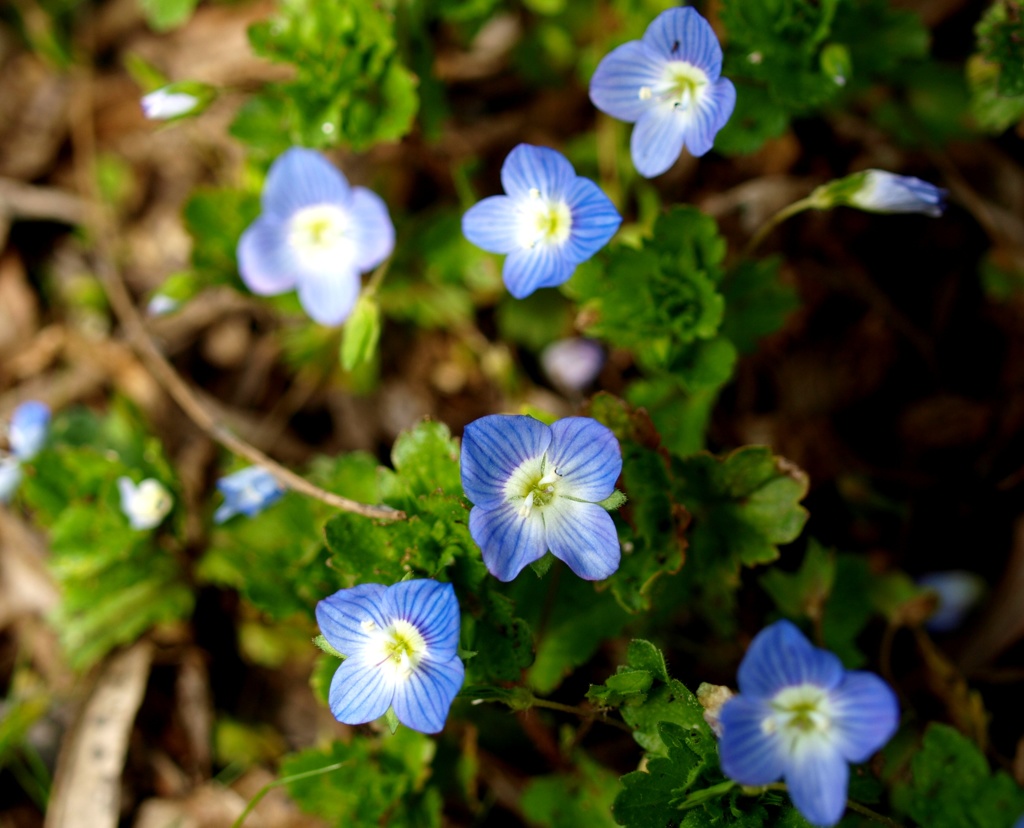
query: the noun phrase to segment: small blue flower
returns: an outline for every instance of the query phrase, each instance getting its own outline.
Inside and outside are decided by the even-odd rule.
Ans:
[[[960,627],[966,618],[979,602],[985,592],[985,580],[979,574],[963,570],[954,570],[928,573],[917,579],[917,584],[936,593],[938,601],[935,611],[924,623],[930,631],[943,633],[952,631]]]
[[[121,508],[133,529],[146,530],[154,528],[160,524],[170,511],[173,505],[173,497],[163,484],[151,477],[136,484],[128,477],[124,476],[117,479],[121,502]]]
[[[330,710],[339,721],[352,725],[367,723],[380,717],[391,707],[400,722],[419,732],[432,733],[442,731],[451,703],[464,682],[464,666],[457,654],[460,626],[460,611],[452,585],[430,580],[408,580],[388,587],[378,584],[365,584],[342,590],[316,604],[316,615],[321,631],[332,647],[346,657],[332,679],[329,696]]]
[[[605,361],[605,354],[599,343],[593,340],[582,338],[570,338],[557,341],[545,348],[541,355],[541,364],[545,373],[554,385],[561,389],[573,392],[581,391],[592,383],[600,371]]]
[[[221,524],[240,512],[251,518],[282,497],[285,490],[270,472],[259,466],[250,466],[217,480],[217,488],[225,495],[225,501],[216,511],[213,517],[214,522]]]
[[[634,164],[641,175],[651,178],[667,171],[675,162],[685,146],[693,156],[701,156],[711,150],[716,133],[728,122],[735,106],[736,94],[732,81],[720,77],[723,52],[709,23],[693,8],[667,9],[651,22],[641,40],[627,42],[607,55],[597,67],[590,84],[590,98],[597,108],[618,119],[636,124],[631,135],[631,153]]]
[[[765,785],[784,778],[795,807],[811,824],[830,827],[839,821],[846,807],[849,764],[864,762],[890,739],[897,728],[899,713],[896,697],[886,683],[873,673],[845,670],[837,656],[810,644],[800,631],[789,621],[779,621],[762,630],[752,642],[737,672],[740,694],[726,701],[720,712],[721,735],[719,745],[722,771],[730,778],[744,785]]]
[[[351,187],[345,177],[319,154],[309,149],[291,148],[276,159],[270,169],[262,194],[263,214],[242,234],[237,249],[241,279],[257,295],[274,295],[296,289],[303,308],[318,324],[339,325],[352,313],[361,288],[360,275],[382,263],[393,251],[396,234],[384,201],[365,187]]]
[[[503,267],[503,280],[510,293],[517,299],[525,298],[539,288],[560,286],[570,278],[577,265],[589,259],[611,239],[621,223],[621,217],[610,201],[593,181],[576,175],[570,161],[553,149],[520,144],[509,153],[502,166],[501,179],[506,195],[488,197],[473,206],[463,217],[462,226],[465,238],[488,252],[508,254]]]
[[[620,445],[610,430],[592,418],[572,417],[559,420],[550,427],[529,416],[489,415],[470,423],[465,429],[461,453],[461,472],[464,494],[475,504],[468,519],[471,536],[480,547],[487,569],[501,581],[512,581],[526,565],[541,558],[549,550],[584,580],[601,580],[617,571],[621,552],[614,523],[600,502],[611,496],[622,467]]]
[[[948,191],[915,177],[899,175],[882,170],[872,169],[856,175],[863,176],[861,186],[850,195],[845,203],[863,210],[880,213],[921,213],[934,217],[940,216],[945,209],[945,201]]]
[[[51,413],[48,406],[39,401],[27,401],[17,406],[12,415],[7,431],[10,454],[0,452],[0,503],[9,503],[22,479],[22,463],[33,459],[43,447],[48,436]]]
[[[147,94],[141,100],[141,104],[145,117],[151,120],[168,120],[177,118],[190,113],[201,105],[202,101],[195,95],[180,91],[172,91],[168,86]]]

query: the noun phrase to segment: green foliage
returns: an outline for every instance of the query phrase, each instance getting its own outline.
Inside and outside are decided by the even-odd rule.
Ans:
[[[612,772],[588,759],[584,753],[575,758],[573,773],[535,777],[527,784],[520,801],[525,818],[540,828],[614,828],[615,822],[611,815],[611,808],[617,789],[617,777]]]
[[[985,13],[975,28],[980,56],[986,61],[998,67],[998,78],[995,91],[1000,97],[1024,97],[1024,11],[1019,0],[995,0]]]
[[[722,291],[725,301],[725,311],[721,332],[743,355],[754,351],[760,339],[781,329],[788,315],[799,306],[799,298],[791,285],[782,283],[779,270],[781,262],[780,258],[774,256],[759,260],[742,260],[727,273],[722,283]]]
[[[162,32],[172,30],[184,24],[191,16],[199,0],[140,0],[141,7],[147,22],[155,31]]]
[[[192,258],[192,268],[201,281],[208,285],[228,284],[241,288],[242,284],[237,274],[236,250],[239,238],[247,226],[255,220],[259,213],[259,200],[255,195],[237,190],[205,188],[196,190],[185,205],[184,218],[186,227],[193,239]]]
[[[381,331],[381,318],[379,305],[375,298],[364,293],[357,302],[352,314],[346,322],[343,331],[341,350],[341,364],[345,370],[350,371],[372,359],[375,354]]]

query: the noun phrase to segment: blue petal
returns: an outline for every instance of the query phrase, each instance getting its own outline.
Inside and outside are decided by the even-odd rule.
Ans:
[[[363,187],[355,187],[352,191],[352,197],[349,209],[349,215],[351,222],[350,230],[356,249],[354,265],[359,272],[366,272],[380,265],[393,252],[395,244],[395,230],[386,204],[378,195]]]
[[[462,686],[464,679],[464,666],[460,658],[454,657],[447,661],[436,661],[427,658],[420,662],[407,680],[398,684],[395,689],[393,703],[395,713],[400,722],[415,730],[426,733],[436,733],[442,731],[452,702]]]
[[[298,296],[303,307],[313,320],[325,326],[334,326],[343,323],[351,313],[357,301],[361,287],[361,281],[357,273],[350,270],[340,269],[334,272],[324,273],[307,272],[303,275],[298,285]]]
[[[770,698],[786,687],[808,683],[830,690],[839,685],[843,678],[844,670],[838,657],[828,651],[813,647],[793,623],[783,620],[774,623],[761,631],[753,640],[738,670],[737,676],[739,687],[742,693],[762,698]]]
[[[824,741],[808,741],[801,746],[795,756],[787,757],[785,779],[790,796],[795,807],[813,825],[825,827],[834,825],[841,819],[846,807],[849,770],[846,762],[835,748]]]
[[[271,166],[262,193],[262,203],[264,212],[285,221],[302,208],[319,204],[347,205],[351,194],[350,188],[344,175],[317,152],[302,148],[291,148],[278,157]]]
[[[363,724],[375,720],[383,715],[392,704],[395,694],[395,686],[386,678],[385,673],[378,665],[355,658],[349,658],[341,663],[332,680],[329,695],[329,707],[338,721],[351,725]]]
[[[622,222],[622,218],[612,203],[596,183],[584,177],[577,177],[567,194],[566,200],[570,209],[572,217],[571,232],[565,248],[564,255],[567,260],[577,263],[587,260],[608,243]]]
[[[215,510],[213,517],[213,522],[219,525],[225,523],[231,518],[240,513],[241,510],[231,501],[227,500]]]
[[[424,639],[431,659],[445,661],[455,656],[458,646],[460,627],[460,610],[452,584],[427,579],[400,582],[388,588],[384,596],[383,612],[389,620],[402,619],[413,625]]]
[[[842,682],[830,695],[833,711],[832,724],[836,734],[836,746],[846,760],[855,763],[863,762],[886,744],[896,731],[899,718],[899,708],[895,694],[881,678],[871,673],[859,671],[847,672]]]
[[[9,440],[12,453],[21,460],[30,460],[42,449],[47,437],[51,415],[50,408],[42,402],[31,400],[18,405],[11,416],[9,431]]]
[[[254,516],[283,496],[284,489],[270,472],[259,466],[250,466],[218,480],[216,486],[225,496],[225,502],[216,511],[213,518],[215,523],[222,523],[238,513],[243,513],[249,517]]]
[[[730,80],[722,78],[707,90],[698,107],[689,113],[681,113],[677,116],[682,124],[684,146],[693,156],[699,157],[707,153],[712,148],[716,134],[726,123],[734,110],[736,97],[735,87]]]
[[[768,734],[763,731],[762,723],[772,712],[769,702],[739,694],[730,699],[722,706],[719,716],[721,735],[719,743],[719,753],[722,770],[728,777],[744,785],[764,785],[779,780],[784,773],[785,765],[781,744],[777,733]]]
[[[386,587],[379,584],[362,584],[349,589],[343,589],[317,603],[315,612],[318,625],[325,638],[338,652],[350,657],[359,654],[370,640],[367,629],[362,625],[366,622],[372,622],[377,629],[385,629],[389,622],[382,610]]]
[[[635,122],[655,103],[649,98],[645,100],[640,97],[640,90],[644,87],[650,89],[658,85],[664,72],[666,61],[655,53],[641,41],[631,41],[616,48],[601,60],[590,82],[589,95],[595,107],[622,121]]]
[[[507,503],[493,509],[476,506],[471,510],[469,524],[471,536],[481,549],[483,560],[491,574],[505,582],[513,580],[525,566],[542,557],[547,550],[543,520],[537,508],[526,518],[520,516],[517,507]]]
[[[550,245],[540,243],[532,248],[518,248],[509,253],[503,266],[503,281],[512,296],[520,300],[531,294],[540,287],[552,287],[562,284],[570,278],[575,268],[575,263],[567,260],[560,249]]]
[[[462,219],[462,230],[465,237],[476,246],[493,253],[508,253],[519,247],[519,221],[513,200],[507,196],[493,196],[484,199],[476,204],[465,213]]]
[[[652,178],[663,173],[672,167],[682,152],[685,127],[680,113],[669,104],[662,103],[647,110],[637,122],[632,132],[630,144],[632,158],[637,171],[645,177]]]
[[[513,473],[527,461],[541,457],[551,443],[551,431],[548,426],[531,417],[520,415],[487,415],[467,425],[463,434],[460,462],[462,485],[467,498],[474,504],[485,509],[494,508],[506,502],[505,488]]]
[[[253,293],[260,295],[275,295],[294,288],[299,267],[293,257],[288,241],[287,224],[262,215],[244,231],[238,243],[237,252],[239,270],[242,280]]]
[[[19,459],[13,456],[9,456],[0,458],[0,503],[9,503],[21,482],[22,476],[22,472]]]
[[[549,148],[520,144],[511,151],[504,161],[501,172],[501,181],[506,194],[514,199],[529,198],[531,189],[537,189],[541,196],[551,199],[556,199],[564,194],[575,178],[575,172],[571,164],[561,153]]]
[[[617,439],[609,429],[592,418],[582,417],[569,417],[558,421],[551,426],[552,439],[548,455],[549,460],[560,477],[559,491],[574,499],[596,503],[611,495],[622,468],[621,450]]]
[[[704,71],[711,82],[717,80],[721,72],[722,49],[710,24],[693,7],[667,9],[654,19],[645,32],[642,42],[664,60],[677,60],[689,63]]]
[[[551,505],[543,509],[546,542],[553,555],[566,563],[578,577],[588,580],[601,580],[613,574],[619,567],[621,551],[613,520],[604,508],[592,503],[581,503],[562,498],[556,498]]]

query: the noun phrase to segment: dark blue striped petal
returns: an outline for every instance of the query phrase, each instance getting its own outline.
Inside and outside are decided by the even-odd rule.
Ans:
[[[539,459],[551,443],[551,432],[548,426],[531,417],[520,415],[488,415],[471,423],[465,428],[462,441],[460,464],[463,491],[471,502],[478,506],[488,509],[504,504],[507,499],[505,488],[513,473],[526,462]]]
[[[681,113],[668,103],[662,103],[647,110],[637,122],[632,132],[630,144],[632,158],[637,171],[645,177],[652,178],[665,172],[672,167],[682,152],[685,127]]]
[[[826,828],[839,822],[846,808],[849,769],[846,762],[835,748],[824,739],[807,739],[798,743],[798,748],[795,755],[786,757],[785,782],[794,805],[803,817],[814,825]]]
[[[438,661],[428,658],[421,661],[407,679],[398,683],[395,689],[393,705],[396,716],[401,723],[412,729],[426,733],[436,733],[442,731],[452,702],[462,686],[464,679],[464,665],[458,657],[445,661]]]
[[[540,287],[552,287],[562,284],[570,278],[575,268],[575,263],[567,260],[561,249],[548,244],[539,243],[531,248],[516,248],[507,256],[503,269],[503,281],[513,297],[521,299],[531,294]]]
[[[240,238],[237,249],[239,272],[242,280],[253,293],[260,295],[274,295],[294,289],[300,268],[289,245],[287,224],[266,216],[261,216],[246,229]]]
[[[507,196],[492,196],[482,200],[465,213],[462,219],[462,228],[464,236],[473,244],[489,252],[506,254],[520,246],[520,221],[513,200]]]
[[[881,678],[871,673],[859,671],[851,671],[846,674],[841,684],[831,693],[829,698],[832,709],[832,726],[835,733],[836,747],[847,761],[857,763],[863,762],[886,744],[896,731],[899,719],[899,708],[895,694]]]
[[[719,714],[721,733],[719,744],[719,753],[722,770],[728,777],[744,785],[765,785],[779,780],[784,773],[785,765],[782,743],[777,733],[766,733],[762,724],[772,713],[769,701],[740,695],[726,701]]]
[[[660,83],[665,67],[665,60],[655,53],[641,41],[631,41],[616,48],[601,60],[590,82],[589,95],[595,107],[617,119],[634,123],[654,103],[649,95],[645,98],[641,97],[641,89],[651,90]]]
[[[505,582],[514,579],[525,566],[542,557],[547,550],[543,520],[537,508],[527,517],[520,516],[518,507],[511,504],[504,504],[494,509],[485,509],[477,505],[471,510],[469,525],[471,535],[481,550],[484,562],[491,574]]]
[[[395,687],[388,676],[391,671],[386,672],[377,665],[358,658],[347,658],[339,667],[332,680],[329,695],[329,707],[338,721],[351,725],[363,724],[380,718],[392,704],[395,694]]]
[[[566,198],[572,217],[572,223],[570,235],[564,250],[564,255],[567,260],[577,264],[588,259],[607,244],[620,226],[622,219],[616,208],[596,183],[584,177],[577,177],[568,191]]]
[[[562,479],[559,483],[558,492],[578,500],[593,502],[599,502],[611,495],[622,468],[621,450],[618,441],[609,429],[592,418],[580,417],[569,417],[558,421],[551,426],[552,439],[548,455],[549,462]]]
[[[718,79],[721,71],[722,49],[710,24],[692,7],[668,9],[657,16],[647,28],[642,41],[653,52],[666,61],[682,61],[693,65],[704,71],[712,82]]]
[[[610,576],[618,569],[621,556],[620,546],[612,518],[603,508],[592,503],[581,503],[556,496],[551,505],[543,509],[546,542],[553,555],[566,563],[578,577],[588,580],[601,580]]]
[[[511,151],[504,161],[501,172],[501,181],[506,194],[514,199],[529,198],[531,190],[536,189],[541,197],[555,199],[562,197],[575,178],[575,172],[569,161],[560,153],[553,149],[525,144],[520,144]]]
[[[460,627],[460,610],[452,584],[426,579],[420,579],[400,582],[390,587],[384,596],[383,613],[391,621],[402,619],[413,625],[425,640],[430,658],[441,661],[445,661],[455,656],[458,646]]]
[[[813,646],[790,621],[780,620],[763,629],[753,640],[738,670],[737,676],[740,692],[762,698],[770,698],[786,687],[809,683],[830,690],[841,684],[844,671],[839,658],[830,652]]]
[[[298,294],[300,302],[311,318],[322,325],[331,326],[339,325],[346,320],[351,313],[357,301],[361,287],[361,281],[359,275],[353,271],[340,267],[332,272],[317,272],[307,269],[298,283]]]
[[[271,166],[262,193],[263,212],[285,221],[302,208],[319,204],[347,205],[351,194],[349,186],[345,176],[316,151],[302,148],[291,148],[278,157]]]
[[[323,635],[336,650],[346,656],[357,656],[370,640],[370,632],[374,629],[381,630],[387,627],[388,621],[382,611],[384,596],[386,588],[379,584],[362,584],[349,589],[343,589],[317,603],[315,611],[317,622]]]
[[[386,204],[378,195],[363,187],[354,187],[352,191],[351,205],[348,209],[351,224],[349,231],[355,247],[354,267],[361,273],[371,270],[381,264],[393,251],[395,243],[395,231]]]

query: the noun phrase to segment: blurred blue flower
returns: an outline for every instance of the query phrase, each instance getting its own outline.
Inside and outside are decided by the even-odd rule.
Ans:
[[[578,392],[590,385],[598,375],[605,361],[605,354],[600,344],[593,340],[582,338],[569,338],[554,342],[545,348],[541,355],[541,364],[545,373],[553,384],[563,391]]]
[[[263,213],[240,237],[237,253],[241,278],[254,294],[273,295],[297,289],[299,300],[309,316],[322,325],[339,325],[352,313],[361,288],[360,274],[375,268],[391,254],[396,234],[384,201],[365,187],[351,187],[345,177],[319,154],[309,149],[293,148],[280,155],[271,166],[262,194]]]
[[[720,712],[721,735],[719,745],[722,771],[743,785],[765,785],[784,778],[795,807],[811,824],[830,827],[839,821],[846,807],[849,762],[862,763],[891,739],[897,727],[899,714],[896,696],[884,681],[872,673],[845,670],[837,656],[810,644],[800,631],[789,621],[779,621],[762,630],[752,642],[737,672],[740,694],[726,701]]]
[[[219,479],[216,486],[225,495],[225,501],[216,511],[213,517],[214,522],[220,524],[240,513],[253,517],[283,496],[285,490],[271,473],[260,466],[250,466]]]
[[[620,547],[614,523],[600,502],[611,496],[622,467],[621,450],[613,432],[592,418],[572,417],[559,420],[550,427],[529,416],[489,415],[470,423],[465,429],[461,453],[461,473],[464,492],[474,504],[469,521],[470,534],[480,547],[487,569],[501,581],[513,580],[526,565],[541,558],[549,550],[582,578],[596,581],[610,576],[619,567]]]
[[[123,476],[117,480],[121,501],[121,508],[133,529],[140,530],[152,529],[160,524],[170,511],[173,505],[173,497],[163,484],[151,477],[136,485],[129,477]]]
[[[51,416],[50,408],[44,403],[37,401],[27,401],[17,406],[12,414],[7,431],[10,454],[0,453],[0,503],[8,503],[20,484],[22,477],[21,464],[35,457],[44,445],[48,435]]]
[[[539,288],[560,286],[570,278],[577,265],[590,258],[610,240],[621,223],[621,217],[607,197],[593,181],[576,175],[570,161],[553,149],[520,144],[509,153],[502,166],[501,179],[506,195],[488,197],[473,206],[463,217],[462,226],[465,237],[474,244],[490,252],[508,254],[503,267],[503,280],[510,293],[517,299],[525,298]]]
[[[177,118],[190,113],[202,103],[198,97],[189,93],[172,91],[167,88],[161,88],[145,95],[141,100],[141,104],[145,117],[151,120],[167,120]]]
[[[631,135],[631,153],[634,164],[641,175],[650,178],[665,172],[674,164],[685,146],[693,156],[702,156],[711,149],[716,134],[729,120],[735,106],[736,94],[732,81],[721,77],[722,50],[710,25],[696,10],[687,7],[665,10],[651,22],[641,40],[626,42],[603,58],[591,79],[590,98],[597,108],[618,119],[636,124]]]
[[[851,193],[845,202],[851,206],[867,211],[882,213],[921,213],[934,217],[940,216],[945,208],[945,201],[948,191],[915,177],[899,175],[882,170],[872,169],[856,175],[862,176],[860,187]]]
[[[333,648],[346,657],[333,676],[329,696],[330,710],[339,721],[352,725],[367,723],[380,717],[391,707],[400,722],[419,732],[432,733],[442,731],[451,703],[464,682],[464,666],[457,654],[460,626],[460,611],[452,585],[430,580],[408,580],[388,587],[378,584],[364,584],[341,590],[316,604],[316,617],[323,635]]]
[[[934,612],[925,622],[925,627],[934,632],[950,632],[961,626],[965,618],[981,599],[985,591],[985,580],[979,574],[963,570],[954,570],[928,573],[917,579],[918,585],[935,592],[938,597],[938,603]]]
[[[0,503],[9,503],[20,484],[22,479],[22,473],[20,460],[12,455],[0,457]]]

